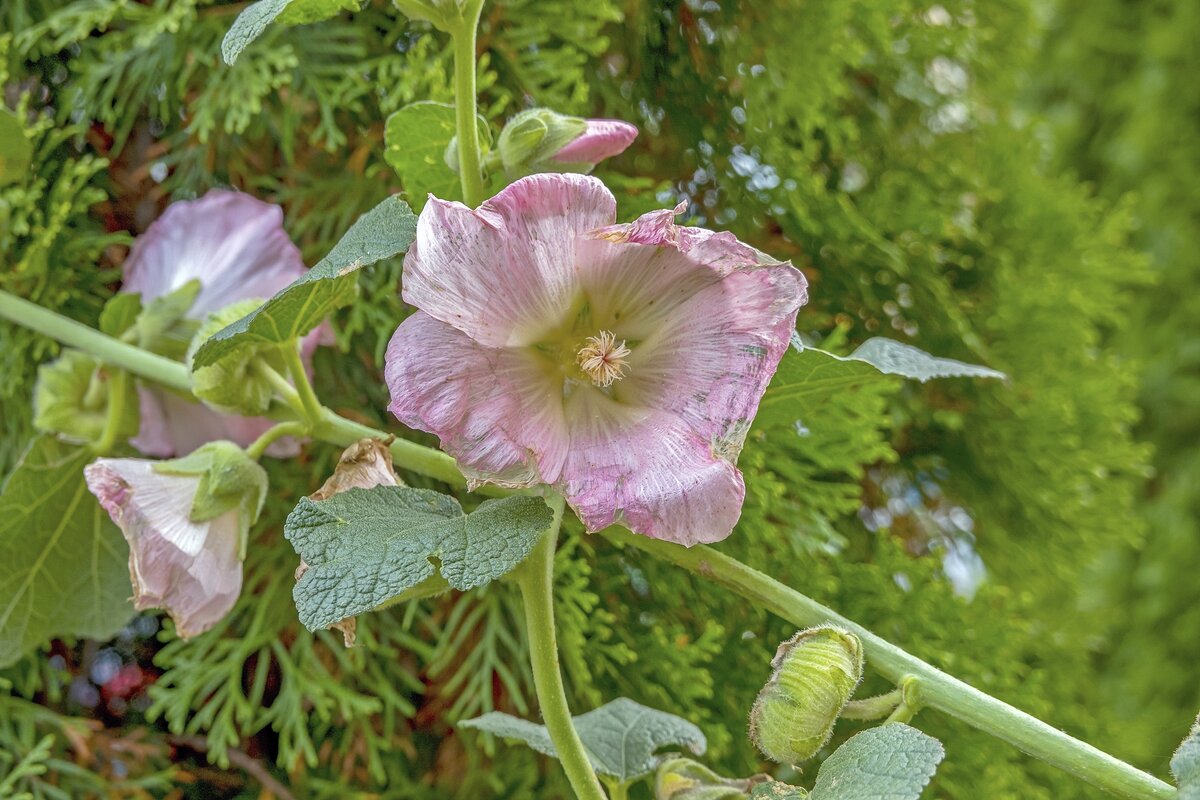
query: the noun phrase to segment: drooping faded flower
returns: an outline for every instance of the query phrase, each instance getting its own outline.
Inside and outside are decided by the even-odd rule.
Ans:
[[[629,123],[610,119],[587,119],[563,115],[549,109],[537,108],[523,111],[513,117],[505,126],[497,140],[497,152],[506,174],[512,179],[539,172],[589,172],[601,161],[622,153],[636,138],[639,129]]]
[[[99,459],[84,469],[87,486],[122,531],[130,547],[130,571],[136,609],[163,608],[171,615],[180,636],[186,639],[208,630],[228,613],[240,595],[246,534],[261,509],[267,482],[266,473],[237,446],[223,441],[209,443],[185,458],[160,462],[138,459]]]
[[[727,234],[673,224],[683,207],[646,214],[630,224],[615,225],[615,198],[598,180],[578,175],[540,174],[516,182],[476,210],[431,198],[419,218],[416,240],[406,257],[403,297],[420,310],[401,324],[388,346],[386,372],[393,413],[406,425],[435,433],[471,481],[521,487],[544,483],[558,488],[591,531],[619,522],[635,532],[688,544],[716,541],[728,535],[739,517],[745,489],[735,462],[762,395],[788,344],[798,308],[806,301],[806,280],[790,264],[776,261]]]
[[[200,289],[186,317],[198,323],[210,314],[241,300],[270,298],[306,271],[301,255],[282,227],[282,209],[236,191],[212,190],[197,200],[172,203],[135,243],[124,265],[123,292],[141,293],[143,304],[175,291],[194,279],[200,281]],[[132,444],[147,455],[163,457],[190,452],[206,442],[225,438],[246,446],[271,425],[271,420],[218,414],[207,407],[162,390],[139,388],[141,427]],[[294,453],[299,445],[292,439],[274,443],[267,452],[280,456]],[[311,334],[305,341],[306,354],[315,347],[319,334]]]

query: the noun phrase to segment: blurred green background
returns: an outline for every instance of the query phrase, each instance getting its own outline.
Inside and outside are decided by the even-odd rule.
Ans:
[[[800,334],[838,352],[877,334],[1008,372],[1008,383],[895,385],[842,396],[794,435],[751,439],[741,460],[750,492],[741,525],[722,547],[967,681],[1160,776],[1200,706],[1200,292],[1200,3],[1126,0],[861,0],[687,0],[496,0],[487,4],[480,38],[482,109],[495,125],[527,105],[631,120],[643,130],[633,148],[597,173],[617,192],[622,218],[688,198],[694,223],[724,229],[805,270],[812,287]],[[536,715],[516,594],[507,586],[375,614],[361,621],[359,649],[298,625],[286,577],[297,560],[278,527],[299,493],[314,490],[338,454],[316,445],[303,460],[273,465],[270,509],[253,536],[243,603],[215,630],[184,646],[156,614],[138,616],[113,642],[55,641],[0,673],[0,786],[19,762],[47,767],[10,783],[35,798],[279,796],[279,784],[299,798],[567,797],[558,768],[525,750],[453,730],[454,721],[494,708]],[[444,39],[379,1],[320,25],[271,29],[230,68],[220,61],[219,42],[243,3],[149,0],[0,0],[0,85],[34,145],[34,172],[0,192],[0,286],[92,324],[115,288],[127,244],[171,201],[230,184],[285,206],[288,230],[313,264],[358,214],[402,186],[383,158],[383,120],[411,100],[452,101]],[[622,694],[695,720],[710,738],[708,763],[732,775],[763,769],[743,735],[747,712],[786,625],[687,575],[571,531],[558,559],[560,635],[574,708],[585,709]],[[379,264],[363,281],[362,299],[336,319],[341,352],[323,351],[317,359],[318,392],[339,411],[387,425],[379,355],[405,310],[396,294],[401,263]],[[927,798],[1085,798],[1095,791],[933,711],[916,723],[946,743],[947,758]],[[58,352],[50,341],[0,323],[0,472],[7,473],[30,437],[29,399],[37,364]]]

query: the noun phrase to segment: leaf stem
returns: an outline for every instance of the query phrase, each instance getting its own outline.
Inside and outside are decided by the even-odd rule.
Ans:
[[[287,435],[301,436],[307,433],[309,429],[307,423],[300,421],[289,421],[274,425],[268,429],[246,448],[246,452],[249,457],[256,461],[260,460],[268,447],[277,440]]]
[[[307,418],[307,413],[300,395],[288,380],[272,367],[260,359],[253,362],[251,368],[255,373],[271,384],[275,392],[292,411],[302,418]]]
[[[453,45],[455,81],[456,134],[459,172],[465,204],[474,209],[486,198],[481,166],[477,119],[476,74],[476,48],[478,24],[484,0],[468,0],[462,11],[462,17],[450,31]]]
[[[562,681],[556,639],[553,602],[553,566],[556,543],[564,509],[564,501],[561,495],[553,492],[546,498],[554,513],[554,520],[526,560],[514,573],[523,598],[535,688],[544,721],[560,761],[579,800],[605,800],[605,794],[572,721]]]
[[[101,437],[93,444],[93,451],[98,455],[104,456],[112,451],[117,442],[128,399],[131,377],[125,370],[109,370],[107,406],[105,422]]]
[[[613,526],[602,534],[617,544],[636,547],[685,568],[704,579],[711,580],[802,628],[831,621],[858,635],[873,666],[886,677],[898,682],[910,674],[919,679],[922,706],[936,708],[1120,798],[1167,800],[1176,796],[1174,787],[944,673],[799,592],[742,563],[704,545],[689,548],[637,535]],[[185,393],[191,393],[188,372],[183,365],[125,343],[9,293],[0,290],[0,316],[82,350],[111,365]],[[460,487],[465,481],[450,455],[397,438],[389,447],[398,465]],[[387,438],[387,433],[322,409],[322,419],[312,436],[344,447],[362,437]],[[507,493],[494,487],[481,487],[485,493],[496,495]]]
[[[635,547],[689,570],[701,578],[715,582],[802,628],[831,622],[856,634],[863,642],[865,653],[874,667],[888,679],[899,682],[909,675],[918,679],[922,705],[942,711],[996,737],[1115,796],[1129,800],[1174,798],[1177,792],[1171,786],[939,670],[808,597],[758,571],[707,546],[685,547],[611,527],[602,534],[617,544]]]
[[[305,419],[313,427],[319,426],[323,418],[323,407],[313,389],[299,351],[299,344],[295,341],[290,341],[283,344],[280,348],[296,391],[299,397]]]

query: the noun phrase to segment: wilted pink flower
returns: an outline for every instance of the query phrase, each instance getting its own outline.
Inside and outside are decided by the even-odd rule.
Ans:
[[[191,514],[202,480],[202,474],[172,474],[160,471],[161,462],[136,459],[100,459],[85,468],[86,484],[123,533],[130,547],[130,572],[135,594],[134,601],[136,609],[165,608],[173,618],[180,636],[187,638],[208,630],[228,613],[240,594],[242,582],[242,544],[250,512],[239,504],[204,522],[193,521]]]
[[[688,544],[720,540],[730,533],[739,516],[745,488],[735,462],[763,392],[789,342],[798,308],[806,301],[806,280],[789,264],[776,261],[727,234],[673,224],[682,208],[653,212],[629,224],[615,225],[615,199],[599,180],[579,175],[541,174],[519,180],[476,210],[431,198],[420,216],[416,240],[405,259],[404,299],[421,310],[401,324],[388,346],[386,372],[392,411],[404,424],[435,433],[471,481],[523,487],[546,482],[560,490],[591,531],[618,522],[637,532]]]
[[[594,165],[603,160],[620,154],[631,145],[638,133],[638,128],[624,121],[605,119],[587,119],[585,132],[557,151],[552,157],[554,161],[564,164],[587,164]]]
[[[141,293],[143,304],[174,291],[196,278],[202,287],[187,317],[199,321],[209,314],[244,299],[271,297],[306,271],[300,252],[283,229],[282,209],[240,192],[214,189],[197,200],[172,203],[135,243],[124,265],[123,291]],[[187,453],[207,442],[225,438],[246,446],[272,424],[271,420],[222,415],[202,405],[164,391],[140,388],[141,428],[132,444],[145,454],[162,457]],[[291,439],[275,442],[267,452],[278,456],[294,454],[299,445]],[[319,335],[314,333],[305,340],[306,353],[311,354]]]

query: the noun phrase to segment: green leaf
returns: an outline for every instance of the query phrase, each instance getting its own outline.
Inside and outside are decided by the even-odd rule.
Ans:
[[[1004,378],[1004,373],[954,360],[934,357],[917,348],[888,339],[874,338],[865,342],[849,356],[838,356],[819,349],[806,346],[794,339],[781,361],[776,373],[760,404],[755,424],[758,429],[818,419],[823,405],[837,394],[890,380],[897,376],[923,381],[946,377],[973,377]]]
[[[969,377],[1002,379],[1006,377],[1004,373],[992,369],[947,358],[935,357],[915,347],[893,340],[878,337],[867,340],[856,349],[848,358],[869,363],[884,373],[900,376],[925,382],[931,379],[950,377]]]
[[[192,362],[193,369],[210,366],[247,345],[282,344],[302,336],[316,327],[334,309],[350,301],[355,291],[356,271],[365,266],[405,252],[415,236],[416,219],[408,205],[396,196],[391,196],[358,219],[323,260],[304,275],[265,302],[262,306],[221,330],[197,349]]]
[[[526,558],[541,534],[551,524],[552,512],[540,497],[518,496],[486,501],[469,514],[464,514],[456,499],[433,491],[402,486],[380,486],[370,489],[353,488],[322,501],[303,498],[285,521],[285,535],[308,567],[292,591],[301,621],[311,630],[323,629],[338,621],[372,609],[434,575],[436,558],[443,576],[454,589],[469,590],[499,578]]]
[[[227,64],[233,65],[245,47],[262,35],[268,26],[274,22],[286,25],[306,24],[320,21],[335,16],[345,10],[356,11],[359,7],[359,0],[260,0],[243,9],[222,41],[222,56]]]
[[[82,469],[94,458],[87,448],[69,446],[47,435],[34,440],[0,493],[0,667],[10,665],[27,652],[56,636],[73,636],[107,639],[121,629],[133,615],[127,546],[122,535],[87,489]]]
[[[656,752],[666,746],[684,746],[697,755],[703,753],[707,745],[704,735],[697,726],[677,716],[646,707],[626,698],[620,698],[572,719],[595,770],[623,782],[636,780],[655,771],[659,761]],[[519,740],[539,752],[553,757],[557,754],[546,727],[500,712],[490,712],[477,718],[459,723],[460,727],[474,728],[503,738]]]
[[[1200,717],[1198,717],[1187,736],[1171,758],[1170,765],[1171,772],[1179,788],[1176,800],[1200,800]]]
[[[862,732],[849,739],[821,764],[811,795],[812,800],[917,800],[935,772],[944,755],[944,749],[939,741],[903,723],[889,723]]]
[[[429,193],[443,200],[462,200],[460,176],[447,164],[446,153],[456,133],[455,109],[452,105],[423,101],[407,105],[388,117],[385,133],[386,148],[384,157],[402,180],[410,202],[419,210],[424,204]],[[490,131],[485,119],[477,117],[481,143],[490,140]]]
[[[0,105],[0,186],[8,185],[20,180],[28,172],[32,157],[32,147],[17,116],[12,112]]]
[[[105,303],[99,318],[99,329],[106,335],[119,338],[135,324],[142,311],[140,295],[133,293],[118,293],[112,297]]]

